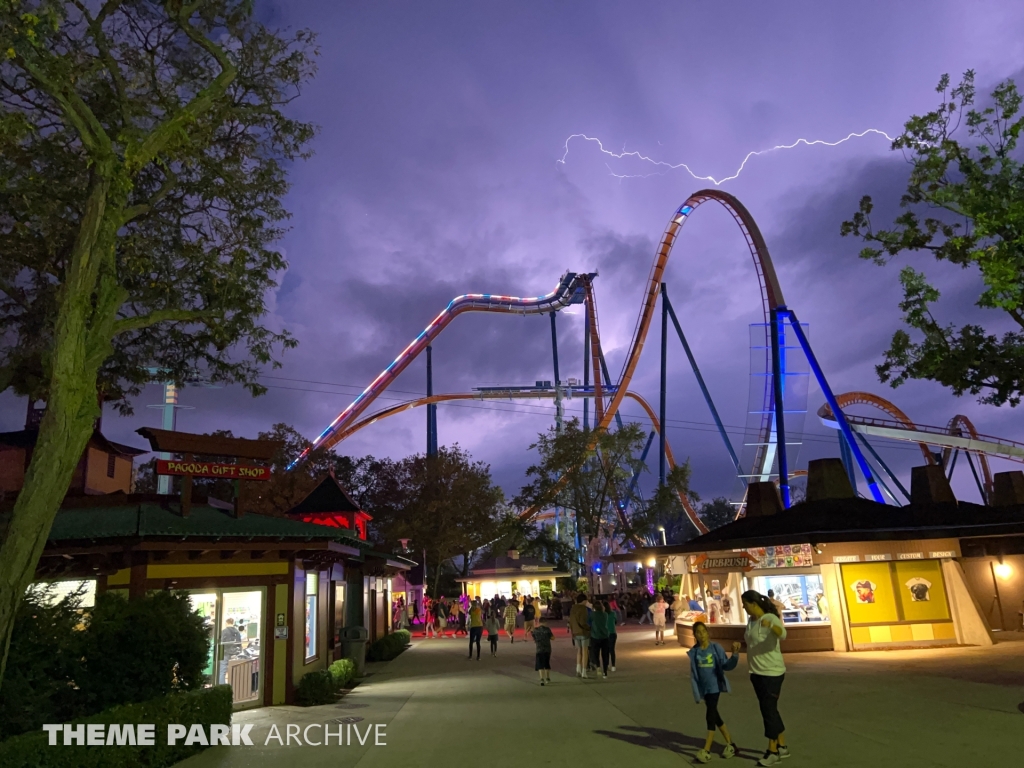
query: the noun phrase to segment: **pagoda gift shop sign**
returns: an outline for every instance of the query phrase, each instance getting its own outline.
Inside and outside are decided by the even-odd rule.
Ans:
[[[270,477],[270,468],[257,466],[229,464],[201,461],[193,461],[157,460],[157,475],[187,476],[219,479],[267,481]]]

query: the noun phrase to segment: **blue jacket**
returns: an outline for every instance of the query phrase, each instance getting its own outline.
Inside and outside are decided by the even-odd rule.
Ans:
[[[725,672],[735,668],[738,663],[738,654],[728,658],[723,648],[715,642],[710,642],[708,649],[712,652],[715,663],[715,672],[717,679],[719,691],[727,693],[731,691]],[[690,672],[692,689],[695,700],[698,704],[703,699],[706,692],[702,690],[697,666],[696,653],[700,646],[695,646],[687,652],[690,659]]]

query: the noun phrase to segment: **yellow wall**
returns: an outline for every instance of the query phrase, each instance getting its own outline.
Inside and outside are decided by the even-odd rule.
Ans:
[[[147,569],[147,577],[152,579],[171,578],[184,578],[230,576],[248,576],[279,575],[288,573],[288,562],[273,562],[215,563],[200,563],[192,564],[186,563],[155,565],[150,564]]]
[[[115,473],[113,478],[107,477],[107,453],[89,445],[87,449],[87,463],[86,488],[87,492],[100,493],[111,493],[119,491],[126,493],[130,493],[132,466],[132,460],[119,456],[115,456]]]
[[[904,618],[908,621],[948,620],[950,616],[940,561],[936,560],[894,562],[897,586],[900,591],[900,595]],[[919,579],[926,581],[930,584],[927,601],[914,601],[908,582]]]
[[[130,581],[130,569],[122,569],[107,577],[107,583],[108,587],[114,585],[127,585]]]
[[[841,565],[843,586],[851,624],[875,624],[900,621],[897,605],[897,598],[893,588],[889,561],[880,563],[846,564]],[[862,581],[869,581],[875,585],[873,603],[859,603],[855,585]]]

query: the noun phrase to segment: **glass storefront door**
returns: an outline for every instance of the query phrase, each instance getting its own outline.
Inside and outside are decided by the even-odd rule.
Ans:
[[[208,685],[230,685],[235,705],[259,702],[263,682],[261,673],[262,651],[262,625],[265,596],[265,588],[258,589],[214,590],[194,592],[190,595],[193,606],[206,620],[212,641],[207,673]]]

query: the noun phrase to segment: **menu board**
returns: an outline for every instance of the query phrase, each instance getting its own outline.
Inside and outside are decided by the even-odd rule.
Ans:
[[[813,551],[810,544],[798,544],[751,548],[747,550],[757,561],[755,568],[762,569],[778,568],[801,567],[813,565]]]

